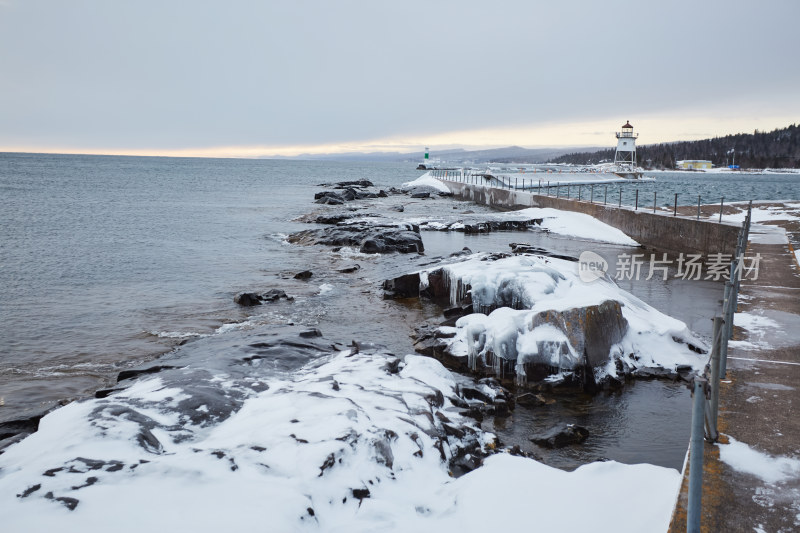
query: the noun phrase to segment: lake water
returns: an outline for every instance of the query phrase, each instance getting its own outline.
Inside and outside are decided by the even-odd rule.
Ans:
[[[320,207],[312,202],[320,183],[368,178],[380,188],[396,187],[421,175],[409,164],[11,154],[0,154],[0,348],[0,395],[6,402],[0,410],[0,422],[60,400],[84,397],[112,383],[119,371],[153,359],[183,341],[209,335],[228,335],[233,345],[238,330],[290,323],[320,327],[328,337],[347,344],[354,339],[382,343],[399,354],[413,351],[408,335],[418,322],[437,313],[425,304],[414,309],[381,300],[380,281],[407,272],[468,246],[475,251],[508,251],[508,243],[523,240],[563,253],[581,253],[587,243],[535,233],[475,236],[424,233],[426,256],[363,256],[286,244],[285,235],[310,226],[295,219]],[[674,192],[733,200],[800,198],[800,176],[707,176],[659,173],[656,182],[637,185],[670,199]],[[644,283],[625,287],[662,310],[686,321],[695,330],[704,335],[721,289],[714,284]],[[238,291],[279,288],[295,296],[295,301],[256,308],[240,308],[231,300]],[[442,209],[455,213],[487,209],[446,199],[412,201],[403,196],[407,217],[425,216]],[[362,268],[355,275],[338,273],[336,269],[358,263]],[[308,269],[315,273],[309,281],[294,280],[293,273]],[[698,290],[707,297],[707,304],[689,305]],[[593,249],[615,253],[614,247],[592,245]],[[673,418],[688,422],[688,410]]]

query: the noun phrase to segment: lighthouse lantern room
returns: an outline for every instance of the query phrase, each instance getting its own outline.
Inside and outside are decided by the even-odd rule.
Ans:
[[[635,144],[638,134],[633,134],[633,127],[628,120],[622,127],[622,131],[615,134],[618,140],[614,161],[617,166],[633,170],[636,166],[636,151]]]

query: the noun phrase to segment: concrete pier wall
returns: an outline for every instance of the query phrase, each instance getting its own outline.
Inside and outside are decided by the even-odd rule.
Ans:
[[[735,252],[739,226],[730,224],[683,217],[675,217],[670,213],[649,212],[644,209],[634,210],[626,206],[606,205],[571,199],[550,197],[523,191],[495,188],[478,185],[443,180],[458,199],[467,200],[501,209],[519,209],[529,207],[546,207],[588,214],[622,231],[645,247],[676,253],[687,253],[708,255],[718,253],[731,254]]]

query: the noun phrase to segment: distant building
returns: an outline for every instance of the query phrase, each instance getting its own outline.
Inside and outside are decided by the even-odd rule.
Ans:
[[[707,160],[681,160],[676,162],[676,168],[683,169],[711,169],[713,165],[711,161]]]

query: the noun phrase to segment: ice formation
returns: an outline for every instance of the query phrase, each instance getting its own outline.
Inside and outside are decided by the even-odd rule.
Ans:
[[[495,373],[515,372],[517,383],[525,383],[525,364],[539,364],[557,371],[573,371],[582,366],[592,366],[595,380],[618,376],[619,371],[630,372],[640,367],[663,367],[675,370],[678,366],[699,369],[706,360],[695,352],[706,345],[680,321],[665,315],[619,287],[607,276],[589,283],[580,280],[575,262],[532,255],[521,255],[494,260],[483,253],[472,258],[436,269],[449,295],[451,306],[461,305],[469,292],[473,313],[456,321],[457,332],[446,350],[452,355],[466,358],[470,368],[475,369],[481,364],[495,369]],[[431,270],[420,273],[421,279],[429,280],[432,275]],[[592,354],[599,347],[604,353]]]

